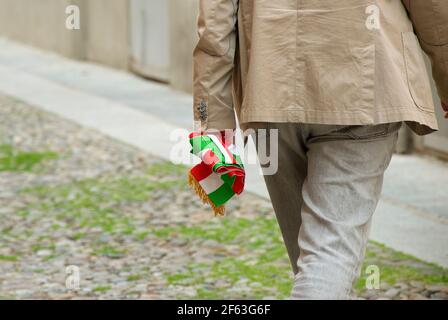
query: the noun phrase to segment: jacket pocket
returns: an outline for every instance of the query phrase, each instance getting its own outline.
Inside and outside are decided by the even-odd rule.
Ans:
[[[428,77],[423,55],[416,35],[412,32],[403,32],[402,34],[403,50],[406,75],[410,94],[416,106],[422,110],[428,112],[434,112],[433,105],[432,92]]]
[[[374,125],[354,125],[346,127],[346,131],[349,136],[354,139],[371,139],[389,135],[398,131],[402,125],[402,122],[394,122],[392,123],[386,123]]]

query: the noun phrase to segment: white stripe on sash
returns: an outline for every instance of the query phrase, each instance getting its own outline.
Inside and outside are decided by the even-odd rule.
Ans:
[[[224,156],[225,160],[225,163],[229,164],[233,164],[232,158],[230,156],[228,152],[221,142],[216,136],[212,135],[207,135],[217,146],[221,152]]]
[[[204,190],[206,194],[210,194],[216,190],[224,184],[224,182],[219,175],[214,172],[212,172],[209,176],[199,182],[199,183]]]

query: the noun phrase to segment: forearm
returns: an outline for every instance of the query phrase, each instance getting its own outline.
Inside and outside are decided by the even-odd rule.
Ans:
[[[238,0],[200,0],[200,10],[198,20],[198,30],[199,40],[193,54],[194,71],[193,88],[195,126],[201,130],[212,129],[232,129],[236,127],[235,117],[233,108],[232,87],[232,78],[237,38],[236,33],[236,25]]]
[[[442,101],[448,101],[448,0],[402,0],[408,12],[416,33],[419,39],[422,48],[430,58],[432,66],[433,76],[436,83],[439,95]]]

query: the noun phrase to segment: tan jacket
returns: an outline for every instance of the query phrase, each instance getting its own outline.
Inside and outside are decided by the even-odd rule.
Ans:
[[[448,102],[448,0],[227,0],[200,0],[200,12],[198,20],[199,41],[194,52],[194,113],[197,129],[217,129],[236,128],[235,111],[242,129],[248,128],[254,122],[292,122],[349,125],[405,121],[417,134],[426,134],[438,129],[434,111],[434,103],[421,48],[431,57],[433,73],[441,99]]]

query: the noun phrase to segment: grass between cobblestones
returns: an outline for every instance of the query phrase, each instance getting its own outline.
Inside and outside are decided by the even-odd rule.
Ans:
[[[276,221],[271,218],[261,217],[256,219],[231,218],[216,222],[210,222],[197,226],[186,226],[172,227],[156,230],[156,235],[160,237],[177,237],[184,238],[190,241],[197,239],[213,240],[221,244],[234,246],[238,248],[233,254],[219,257],[212,263],[189,263],[188,272],[181,274],[167,274],[168,283],[175,285],[185,285],[192,286],[209,281],[217,283],[228,283],[227,290],[231,290],[232,286],[246,283],[251,289],[251,296],[255,298],[263,298],[268,292],[277,298],[286,298],[291,290],[291,277],[289,273],[289,264],[286,259],[286,251],[283,246]],[[226,290],[218,290],[212,287],[203,287],[198,290],[198,298],[208,299],[213,298],[226,298]]]
[[[279,236],[275,219],[258,218],[253,220],[240,219],[226,220],[219,224],[211,223],[200,226],[157,229],[156,234],[162,237],[170,237],[174,236],[183,237],[190,240],[200,238],[215,240],[221,243],[239,244],[243,251],[254,253],[244,260],[237,257],[229,257],[210,265],[193,263],[187,267],[189,271],[183,274],[168,275],[168,281],[175,285],[191,285],[204,282],[206,278],[217,280],[221,279],[237,283],[239,279],[243,278],[260,286],[259,296],[255,290],[256,298],[263,297],[263,288],[270,288],[275,287],[278,293],[277,299],[287,297],[291,289],[291,282],[289,272],[289,264],[279,263],[286,254]],[[368,246],[365,260],[360,277],[355,286],[356,291],[360,294],[365,290],[366,280],[370,274],[365,271],[369,265],[377,265],[380,271],[380,279],[382,284],[393,285],[400,282],[418,281],[427,284],[448,284],[448,271],[436,265],[424,262],[413,257],[388,248],[381,244],[371,241]],[[199,298],[225,298],[225,294],[218,294],[214,288],[198,290]]]
[[[53,152],[28,152],[18,151],[14,149],[11,145],[5,144],[0,144],[0,172],[4,171],[15,172],[24,172],[31,171],[36,168],[37,165],[43,161],[49,159],[53,159],[57,158],[57,154]]]

